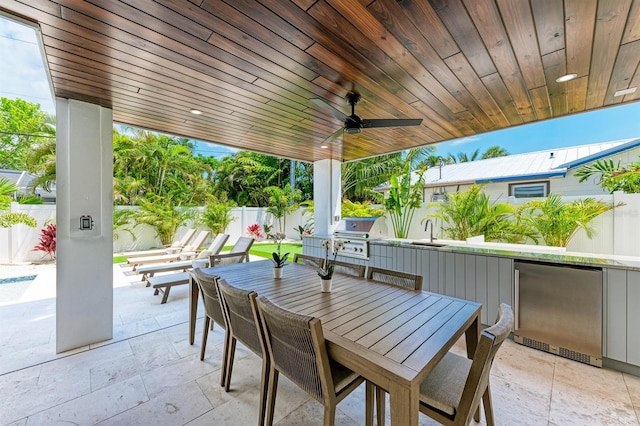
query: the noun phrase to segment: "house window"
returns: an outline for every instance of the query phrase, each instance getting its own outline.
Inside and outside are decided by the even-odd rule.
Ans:
[[[549,181],[544,181],[540,182],[535,182],[519,184],[509,184],[509,195],[518,198],[527,198],[546,197],[549,192]]]

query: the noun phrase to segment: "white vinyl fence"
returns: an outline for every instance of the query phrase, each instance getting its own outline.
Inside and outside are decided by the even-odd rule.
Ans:
[[[602,215],[594,220],[595,237],[589,240],[583,231],[579,231],[567,247],[567,251],[600,254],[610,254],[640,257],[640,211],[640,194],[617,193],[595,197],[607,202],[625,203],[625,205]],[[46,254],[32,250],[38,242],[40,231],[48,221],[55,221],[55,205],[21,205],[13,202],[10,211],[27,213],[37,219],[38,228],[30,228],[24,225],[17,225],[8,229],[0,229],[0,264],[35,262],[46,259]],[[274,223],[273,218],[266,213],[266,208],[240,207],[233,209],[232,213],[236,220],[226,229],[230,236],[229,244],[234,243],[238,237],[247,235],[246,228],[255,223],[262,225]],[[134,228],[135,240],[127,232],[117,231],[118,237],[114,242],[114,253],[151,248],[160,246],[160,242],[157,238],[153,229],[146,225],[140,225]],[[408,238],[429,238],[424,229],[423,219],[434,212],[436,208],[431,202],[416,211]],[[289,239],[298,239],[298,234],[294,229],[299,225],[304,225],[312,220],[308,215],[303,214],[306,209],[301,209],[287,217],[285,231]],[[439,221],[435,221],[434,236],[438,237],[440,225]],[[571,201],[582,197],[564,197],[564,201]],[[392,237],[391,222],[386,218],[387,226]],[[188,227],[181,227],[178,231],[178,238]],[[275,223],[274,232],[279,230]],[[510,198],[509,202],[518,203]]]
[[[56,205],[23,205],[13,202],[9,211],[14,212],[22,212],[33,216],[37,221],[37,227],[33,228],[20,224],[7,229],[0,228],[0,264],[35,262],[46,260],[48,256],[44,252],[34,251],[33,247],[38,244],[40,232],[46,223],[55,223]],[[240,207],[232,210],[232,215],[236,218],[225,231],[231,235],[228,244],[232,244],[241,236],[247,236],[247,227],[255,223],[273,225],[273,232],[280,231],[277,222],[267,213],[265,208],[247,207]],[[152,227],[143,224],[131,228],[135,238],[125,231],[119,230],[113,230],[117,236],[114,240],[113,253],[161,247],[161,243]],[[297,211],[287,216],[284,231],[289,239],[300,239],[295,229],[300,225],[304,225],[312,219],[308,215],[304,215],[306,208]],[[179,228],[175,238],[179,238],[189,227],[200,227],[193,222]],[[137,209],[134,207],[119,207],[115,209]]]

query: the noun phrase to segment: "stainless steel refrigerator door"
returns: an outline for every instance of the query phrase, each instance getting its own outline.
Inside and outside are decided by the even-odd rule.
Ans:
[[[516,330],[513,334],[549,344],[555,347],[563,348],[602,359],[602,271],[597,269],[569,267],[535,263],[515,262],[516,274]]]

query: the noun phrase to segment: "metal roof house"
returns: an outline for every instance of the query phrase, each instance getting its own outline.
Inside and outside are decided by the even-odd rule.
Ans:
[[[26,171],[11,170],[5,169],[0,169],[0,179],[4,178],[16,184],[18,187],[17,195],[33,195],[33,194],[42,199],[43,202],[49,204],[55,204],[56,200],[56,194],[55,183],[52,187],[50,192],[39,186],[35,188],[35,195],[30,185],[32,181],[36,178],[36,176]]]
[[[425,201],[437,201],[443,199],[449,193],[467,189],[473,184],[486,184],[484,190],[492,199],[521,198],[543,197],[550,193],[559,193],[566,196],[585,196],[598,195],[606,193],[593,178],[581,183],[573,174],[580,166],[602,159],[610,159],[622,165],[640,161],[640,138],[629,139],[519,154],[489,159],[432,167],[425,172]],[[384,184],[375,189],[382,192],[388,190],[388,184]]]

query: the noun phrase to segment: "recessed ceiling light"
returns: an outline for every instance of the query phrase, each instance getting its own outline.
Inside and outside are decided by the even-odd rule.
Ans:
[[[195,109],[191,109],[190,111],[192,114],[199,115],[203,113],[199,110]]]
[[[325,149],[329,148],[328,147],[328,145],[326,144],[322,144],[320,147],[320,148]]]
[[[622,96],[625,95],[635,93],[637,89],[637,87],[631,87],[631,88],[620,90],[619,90],[614,93],[614,97]]]
[[[570,73],[559,77],[556,80],[557,83],[566,82],[575,79],[577,76],[578,75],[574,73]]]

